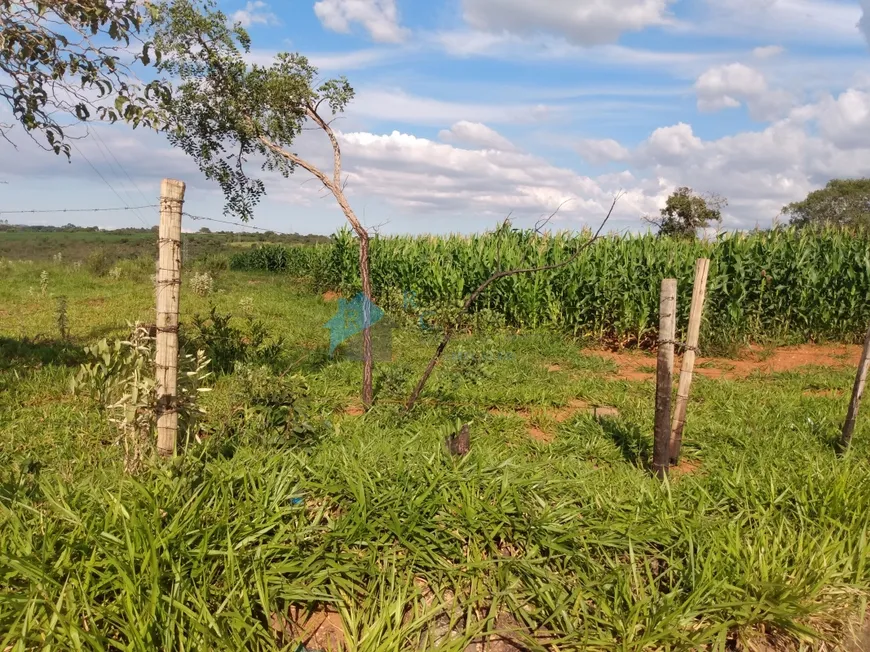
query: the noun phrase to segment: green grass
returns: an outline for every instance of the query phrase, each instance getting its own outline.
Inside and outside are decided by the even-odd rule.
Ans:
[[[78,228],[66,231],[56,227],[23,227],[0,225],[0,259],[50,261],[59,253],[65,262],[84,261],[93,250],[102,249],[113,259],[134,258],[140,256],[156,256],[156,226],[152,229],[128,229],[101,231]],[[262,232],[254,233],[247,232],[241,233],[216,232],[212,233],[183,233],[183,253],[191,259],[214,254],[232,254],[245,247],[268,243],[287,245],[312,244],[329,241],[327,237],[321,236],[292,234],[288,235]],[[149,212],[148,217],[156,224],[157,216]],[[197,228],[202,222],[191,225]]]
[[[696,379],[685,437],[685,454],[699,469],[662,485],[643,468],[652,446],[653,383],[617,380],[614,364],[560,335],[541,330],[473,334],[455,342],[463,351],[496,351],[484,368],[468,374],[448,355],[412,416],[403,416],[398,404],[434,349],[434,338],[408,328],[394,332],[393,362],[377,366],[376,381],[388,370],[396,382],[383,384],[374,409],[361,418],[343,414],[359,397],[360,364],[327,358],[328,332],[322,327],[337,308],[286,276],[220,272],[213,297],[201,298],[182,288],[182,322],[214,304],[237,315],[246,296],[272,333],[286,337],[280,370],[301,373],[309,383],[313,436],[288,442],[228,428],[237,389],[233,376],[220,377],[206,400],[206,425],[216,434],[176,459],[131,478],[122,472],[122,455],[101,409],[67,390],[83,345],[97,338],[123,336],[129,319],[153,320],[153,290],[148,281],[97,279],[65,265],[5,265],[0,304],[0,649],[105,650],[296,650],[296,643],[276,636],[270,623],[292,605],[331,605],[343,618],[349,650],[369,651],[425,649],[462,650],[472,637],[504,627],[506,613],[529,630],[545,630],[559,650],[730,649],[765,635],[781,649],[818,646],[859,613],[870,584],[867,538],[870,515],[870,428],[861,417],[852,451],[840,460],[833,447],[855,371],[817,368],[740,380]],[[528,438],[523,420],[489,412],[566,406],[571,399],[616,406],[621,416],[600,422],[580,413],[558,425],[551,444]],[[442,434],[457,417],[472,422],[472,453],[458,461],[445,454]],[[54,295],[67,295],[71,341],[57,342]],[[445,617],[455,622],[456,639],[423,642]],[[41,269],[49,272],[47,296],[38,295]]]

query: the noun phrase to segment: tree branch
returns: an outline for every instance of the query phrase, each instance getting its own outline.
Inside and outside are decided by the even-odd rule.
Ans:
[[[413,408],[429,378],[447,346],[458,328],[461,319],[480,295],[489,285],[498,280],[506,277],[521,274],[555,270],[571,264],[589,247],[597,240],[612,214],[616,205],[623,193],[621,192],[615,196],[605,217],[592,237],[584,243],[566,260],[558,263],[536,267],[499,271],[494,273],[471,293],[457,316],[456,321],[445,329],[444,335],[428,365],[409,398],[405,406],[405,411],[410,412]]]

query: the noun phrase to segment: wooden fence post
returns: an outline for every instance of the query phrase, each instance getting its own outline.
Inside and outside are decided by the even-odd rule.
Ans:
[[[655,419],[653,461],[652,467],[657,476],[662,478],[667,474],[670,454],[670,438],[672,379],[673,373],[677,283],[676,279],[664,279],[661,284],[660,303],[660,317],[656,382]]]
[[[682,435],[685,423],[690,388],[693,378],[693,371],[699,340],[699,334],[706,291],[710,260],[706,258],[696,260],[695,274],[686,345],[683,356],[672,426],[670,445],[670,465],[676,465],[679,461],[682,443]]]
[[[157,392],[157,446],[160,456],[173,455],[176,449],[178,423],[177,400],[178,348],[178,332],[181,277],[181,223],[185,186],[183,182],[165,178],[161,186],[159,238],[159,254],[156,290],[157,312],[156,354]]]
[[[868,330],[864,343],[861,357],[858,368],[845,423],[844,423],[839,447],[842,453],[848,449],[851,443],[853,433],[856,423],[859,406],[865,388],[868,372],[870,369],[870,330]]]

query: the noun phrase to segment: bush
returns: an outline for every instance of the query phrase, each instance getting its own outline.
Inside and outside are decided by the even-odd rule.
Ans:
[[[312,434],[315,430],[312,424],[312,411],[308,400],[309,386],[302,375],[277,375],[265,364],[237,363],[235,367],[233,401],[236,406],[232,417],[231,431],[244,434],[248,438],[252,437],[260,443],[272,445]]]
[[[85,263],[86,269],[92,274],[99,277],[105,277],[113,267],[114,263],[114,259],[103,249],[97,249],[88,256]]]
[[[199,271],[208,273],[214,278],[219,272],[226,271],[229,267],[230,261],[227,256],[213,253],[209,253],[197,258],[193,263],[193,269]]]
[[[190,337],[189,344],[205,351],[211,362],[211,366],[216,372],[225,373],[232,371],[236,362],[253,362],[269,364],[277,364],[283,345],[283,339],[279,338],[269,341],[269,334],[264,324],[250,315],[245,318],[246,329],[243,330],[230,323],[233,315],[219,313],[216,307],[212,306],[208,316],[194,315],[193,322],[193,332]]]

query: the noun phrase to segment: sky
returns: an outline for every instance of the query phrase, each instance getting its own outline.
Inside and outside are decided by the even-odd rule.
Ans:
[[[488,230],[510,215],[516,226],[528,228],[558,208],[553,229],[596,228],[616,194],[621,194],[609,230],[645,231],[644,215],[656,214],[670,192],[680,185],[726,197],[723,228],[740,229],[771,226],[786,203],[801,199],[833,178],[870,176],[870,0],[220,0],[220,9],[250,31],[253,62],[267,64],[281,51],[305,53],[325,78],[346,75],[357,96],[335,125],[342,148],[349,201],[365,224],[383,234],[469,232]],[[174,177],[187,182],[186,209],[191,214],[228,220],[220,188],[204,179],[192,159],[170,147],[163,135],[118,125],[89,125],[89,137],[76,142],[71,162],[40,150],[19,130],[12,135],[17,148],[0,143],[0,211],[133,207],[156,203],[161,178]],[[286,232],[331,234],[345,222],[332,197],[303,169],[288,178],[265,175],[267,195],[257,208],[251,225]],[[157,224],[157,210],[145,209],[91,213],[0,214],[13,223],[93,225],[108,228]],[[332,152],[324,134],[307,130],[296,144],[298,154],[328,168]],[[186,219],[185,228],[236,228]]]

